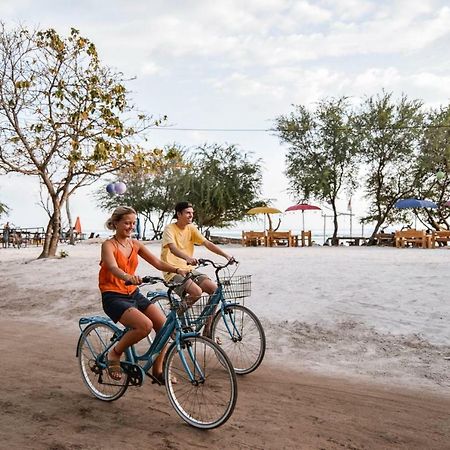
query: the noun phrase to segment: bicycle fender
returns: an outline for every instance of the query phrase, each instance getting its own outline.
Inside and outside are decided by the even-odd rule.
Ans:
[[[116,329],[119,330],[119,329],[108,317],[100,316],[91,316],[87,317],[81,317],[79,320],[79,326],[82,331],[83,329],[82,325],[87,325],[96,322],[104,323],[111,326]]]
[[[89,317],[81,317],[79,320],[79,327],[81,331],[80,336],[79,336],[76,348],[76,355],[74,356],[78,357],[79,355],[78,348],[79,350],[81,340],[83,336],[83,332],[87,325],[97,322],[106,324],[112,327],[115,331],[120,332],[120,328],[117,327],[109,318],[102,316],[91,316]],[[85,327],[82,326],[85,325]]]

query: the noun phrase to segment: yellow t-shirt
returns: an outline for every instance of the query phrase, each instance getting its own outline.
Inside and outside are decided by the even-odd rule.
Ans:
[[[184,229],[180,229],[174,222],[165,227],[162,239],[161,260],[181,269],[192,270],[193,267],[188,265],[185,260],[174,255],[170,250],[168,244],[173,244],[184,253],[193,258],[195,244],[200,245],[204,243],[206,239],[199,231],[195,225],[191,224],[187,225]],[[176,275],[176,274],[164,272],[164,278],[168,281]]]

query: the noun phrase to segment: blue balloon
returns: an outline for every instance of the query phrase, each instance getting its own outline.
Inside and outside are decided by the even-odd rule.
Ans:
[[[110,195],[114,195],[116,193],[115,190],[115,185],[114,183],[110,183],[106,186],[106,190]]]

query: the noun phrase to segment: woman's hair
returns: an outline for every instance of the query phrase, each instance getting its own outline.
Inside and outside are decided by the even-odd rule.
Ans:
[[[106,221],[105,226],[108,230],[116,230],[116,223],[120,221],[124,215],[131,214],[137,214],[135,210],[133,208],[126,206],[118,206],[113,212],[110,218]]]

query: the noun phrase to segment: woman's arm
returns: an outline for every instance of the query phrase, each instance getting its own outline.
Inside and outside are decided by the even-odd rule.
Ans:
[[[156,268],[162,271],[179,274],[185,277],[189,272],[189,271],[179,268],[167,263],[162,261],[154,255],[150,251],[141,241],[137,241],[139,246],[138,254],[145,260],[150,264]]]

